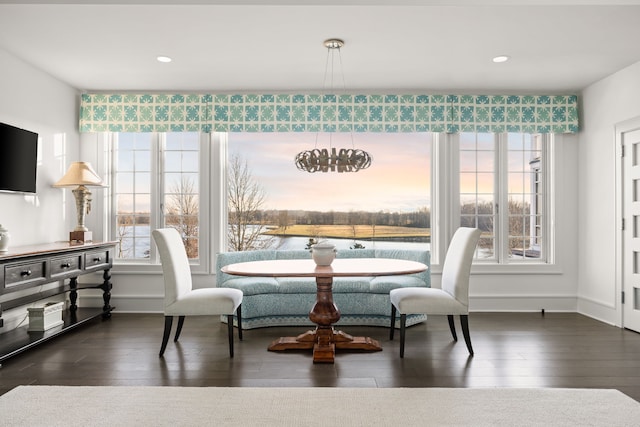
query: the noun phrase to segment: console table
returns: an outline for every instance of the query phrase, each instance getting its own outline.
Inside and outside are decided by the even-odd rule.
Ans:
[[[68,242],[54,243],[10,248],[9,252],[0,252],[0,363],[4,360],[100,316],[104,319],[110,318],[113,308],[110,303],[112,285],[110,271],[115,253],[116,242],[96,242],[80,244],[72,244]],[[7,332],[3,333],[2,311],[22,306],[63,293],[69,293],[70,308],[62,312],[64,324],[42,332],[27,331],[27,326],[19,327]],[[102,289],[104,304],[102,308],[78,308],[77,303],[78,291],[85,289]],[[78,283],[79,276],[103,270],[102,283]],[[47,284],[53,284],[42,291],[34,289]],[[31,289],[33,292],[19,292]]]

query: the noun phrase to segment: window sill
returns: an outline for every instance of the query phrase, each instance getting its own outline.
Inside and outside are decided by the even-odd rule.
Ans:
[[[130,263],[114,263],[111,273],[114,275],[122,274],[133,275],[162,274],[162,268],[161,264]],[[203,266],[199,264],[191,264],[191,271],[192,275],[206,275],[211,274],[205,270]]]
[[[530,263],[526,264],[472,264],[471,275],[538,275],[563,274],[563,270],[558,264],[535,264]],[[112,274],[129,274],[133,275],[140,274],[162,274],[162,266],[158,264],[124,263],[116,263],[111,270]],[[198,264],[193,264],[191,270],[193,275],[208,275],[213,273],[206,271]],[[442,265],[431,265],[430,270],[432,274],[437,275],[442,274]]]
[[[558,275],[563,274],[563,270],[558,264],[473,264],[471,270],[471,274],[474,275]],[[437,275],[442,274],[442,265],[433,265],[431,268],[431,273]]]

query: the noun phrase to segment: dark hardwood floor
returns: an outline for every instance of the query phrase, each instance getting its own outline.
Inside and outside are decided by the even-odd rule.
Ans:
[[[226,326],[213,317],[188,317],[180,341],[176,344],[170,341],[164,358],[158,357],[164,318],[159,314],[122,314],[115,312],[110,321],[98,320],[50,342],[5,361],[0,371],[0,395],[19,385],[131,385],[291,387],[323,386],[332,387],[541,387],[564,388],[615,388],[640,401],[640,334],[608,325],[578,314],[541,313],[471,313],[470,326],[475,357],[469,357],[463,340],[452,342],[445,316],[430,316],[428,322],[408,329],[405,359],[399,359],[399,333],[394,341],[389,341],[387,328],[365,327],[341,327],[344,331],[354,335],[366,335],[379,340],[385,350],[373,353],[338,352],[334,364],[313,364],[310,352],[268,352],[265,347],[279,336],[296,335],[310,328],[304,327],[268,328],[244,330],[244,341],[236,343],[236,353],[233,359],[228,358]]]

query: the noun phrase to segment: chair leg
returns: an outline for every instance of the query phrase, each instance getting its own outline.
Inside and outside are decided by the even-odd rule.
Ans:
[[[163,337],[161,347],[159,354],[159,357],[162,357],[165,351],[167,345],[171,330],[173,321],[173,316],[165,316],[165,323]]]
[[[239,305],[236,311],[237,321],[238,330],[239,340],[243,340],[242,323],[241,309],[241,305]]]
[[[457,342],[457,335],[454,322],[454,316],[452,315],[447,315],[449,325],[453,340]]]
[[[174,342],[177,342],[181,333],[183,325],[185,320],[185,316],[179,316],[178,321],[178,323],[176,333],[174,338]]]
[[[468,315],[460,315],[460,320],[464,338],[465,340],[466,345],[471,356],[473,356],[474,352],[471,343],[469,331],[468,320]]]
[[[395,319],[396,317],[396,307],[392,304],[391,303],[391,307],[390,332],[389,339],[392,340],[394,339]]]
[[[229,350],[230,358],[233,358],[234,354],[234,350],[233,327],[234,329],[233,322],[233,315],[227,315],[228,330],[229,346]]]
[[[404,357],[405,337],[406,318],[406,314],[401,313],[400,316],[400,357],[402,358]]]

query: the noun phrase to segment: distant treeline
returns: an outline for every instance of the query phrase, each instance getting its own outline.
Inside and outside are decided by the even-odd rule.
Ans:
[[[118,224],[121,226],[144,225],[150,225],[150,212],[142,212],[137,214],[127,213],[118,213]]]
[[[258,222],[267,225],[272,225],[282,227],[293,225],[381,225],[426,228],[430,228],[430,210],[426,208],[421,208],[420,210],[411,212],[393,212],[381,211],[377,212],[357,211],[350,211],[346,212],[336,211],[323,212],[319,211],[291,210],[262,210],[255,213],[256,217],[254,219]]]
[[[277,226],[304,225],[381,225],[424,228],[430,228],[430,210],[425,207],[417,211],[409,212],[393,212],[381,211],[377,212],[357,211],[342,212],[338,211],[331,211],[327,212],[298,210],[261,210],[254,212],[251,222]],[[128,213],[121,213],[119,215],[119,225],[148,225],[150,220],[148,211],[136,214]]]

